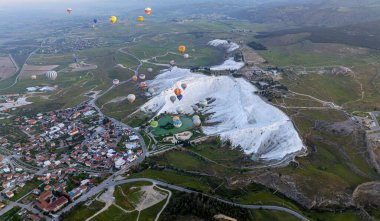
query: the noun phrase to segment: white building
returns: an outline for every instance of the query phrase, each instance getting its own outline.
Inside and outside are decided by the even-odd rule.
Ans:
[[[126,161],[122,158],[118,158],[115,163],[115,167],[119,169],[124,165],[125,165]]]

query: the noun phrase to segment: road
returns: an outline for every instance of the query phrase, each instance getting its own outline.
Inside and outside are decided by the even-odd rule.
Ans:
[[[61,210],[57,215],[61,215],[63,213],[70,211],[76,204],[80,202],[84,202],[90,198],[100,193],[106,188],[127,183],[137,182],[144,181],[152,182],[153,184],[157,185],[174,190],[189,193],[201,194],[219,201],[230,205],[248,209],[256,209],[280,211],[288,213],[298,218],[303,221],[308,221],[308,219],[302,215],[297,212],[287,208],[279,206],[267,205],[243,204],[236,203],[205,194],[192,190],[182,187],[170,184],[160,181],[152,179],[146,178],[135,178],[123,180],[115,181],[110,177],[100,185],[91,189],[90,191],[83,195],[77,200],[73,203]],[[58,221],[58,218],[53,219]]]
[[[27,58],[26,59],[23,65],[22,66],[21,70],[18,71],[20,72],[18,72],[15,80],[13,84],[5,88],[0,89],[0,91],[3,90],[9,89],[10,88],[17,84],[18,81],[20,76],[22,73],[24,69],[26,64],[27,64],[27,62],[31,56],[37,52],[42,46],[42,42],[40,46],[40,47],[31,52]],[[12,60],[13,62],[13,57]],[[18,66],[17,67],[18,69]]]

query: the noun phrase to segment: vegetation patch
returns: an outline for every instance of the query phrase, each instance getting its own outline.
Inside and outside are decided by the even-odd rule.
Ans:
[[[105,205],[105,203],[95,200],[88,206],[83,203],[77,205],[68,212],[61,215],[61,220],[64,221],[81,221],[85,220],[93,215],[97,212],[101,210]]]

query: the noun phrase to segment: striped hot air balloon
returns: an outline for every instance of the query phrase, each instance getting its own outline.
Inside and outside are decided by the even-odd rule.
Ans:
[[[46,72],[46,76],[48,79],[55,80],[56,79],[58,74],[57,73],[56,71],[48,71]]]
[[[140,74],[139,77],[142,81],[143,80],[146,78],[145,74]]]

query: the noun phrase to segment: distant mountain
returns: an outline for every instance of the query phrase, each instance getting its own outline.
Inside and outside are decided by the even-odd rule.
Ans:
[[[242,18],[261,23],[280,23],[285,25],[300,26],[327,26],[329,27],[346,25],[374,21],[380,19],[380,1],[376,0],[317,0],[315,1],[284,1],[258,5],[260,6],[255,6],[235,12],[232,12],[231,15],[237,18]]]
[[[380,20],[375,20],[377,21],[366,22],[358,24],[348,25],[337,27],[309,27],[293,29],[289,29],[271,32],[263,33],[259,33],[255,38],[268,38],[282,36],[290,34],[307,33],[311,34],[304,38],[315,43],[337,43],[350,45],[369,48],[373,49],[380,50],[380,25],[379,27]]]

